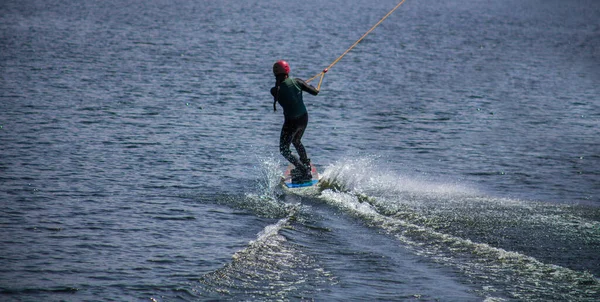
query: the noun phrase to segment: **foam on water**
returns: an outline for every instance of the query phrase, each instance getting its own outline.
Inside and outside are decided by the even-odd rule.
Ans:
[[[237,299],[263,300],[284,299],[292,295],[300,297],[304,295],[311,296],[313,290],[321,285],[330,282],[330,274],[323,269],[313,257],[303,251],[302,247],[288,241],[281,233],[284,228],[292,228],[291,222],[298,220],[298,215],[305,207],[298,200],[282,198],[283,192],[280,185],[281,177],[280,162],[272,157],[268,157],[257,160],[260,164],[256,168],[259,177],[254,187],[241,198],[229,198],[229,205],[251,211],[260,216],[280,219],[276,222],[267,226],[258,233],[256,239],[250,241],[247,246],[232,256],[232,261],[220,269],[205,275],[200,281],[203,287],[202,292],[211,293],[220,299],[230,297]]]
[[[279,233],[282,229],[291,227],[290,222],[292,216],[281,219],[273,224],[267,226],[257,235],[257,239],[250,241],[247,247],[235,253],[232,257],[232,261],[214,272],[205,275],[200,281],[203,287],[203,292],[208,292],[219,298],[233,297],[237,300],[241,299],[262,300],[285,299],[291,295],[299,297],[310,297],[315,289],[321,285],[329,283],[331,279],[330,274],[323,269],[314,258],[303,251],[301,247],[289,242]]]
[[[322,174],[322,177],[325,187],[333,185],[334,188],[346,191],[361,192],[380,195],[415,194],[477,194],[476,190],[460,183],[449,183],[434,181],[423,176],[411,175],[397,175],[385,168],[383,164],[377,162],[377,157],[361,157],[350,159],[344,159],[329,165]]]
[[[276,195],[279,191],[278,189],[281,181],[281,175],[282,173],[280,167],[282,165],[280,161],[273,156],[267,157],[260,157],[255,160],[260,164],[255,167],[254,171],[256,171],[259,177],[257,181],[256,188],[257,194],[262,197],[270,198],[275,199]]]
[[[545,244],[548,249],[570,243],[583,247],[584,243],[596,245],[600,242],[600,229],[597,222],[576,216],[566,207],[519,200],[487,197],[464,185],[432,183],[422,180],[396,176],[392,172],[378,170],[375,162],[369,158],[333,163],[324,172],[322,181],[324,190],[321,195],[322,200],[366,221],[373,226],[382,228],[395,237],[401,244],[409,246],[418,254],[455,268],[482,286],[481,293],[490,298],[498,297],[532,300],[541,300],[558,298],[568,300],[591,300],[600,293],[600,283],[593,274],[570,269],[559,265],[538,260],[536,249]],[[535,242],[537,234],[555,234],[541,242]]]

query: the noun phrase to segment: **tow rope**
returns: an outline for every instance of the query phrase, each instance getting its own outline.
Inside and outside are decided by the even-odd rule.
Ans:
[[[325,74],[339,61],[369,34],[378,26],[398,8],[406,1],[402,0],[390,11],[372,27],[361,37],[351,46],[335,60],[326,68],[322,71],[306,81],[307,83],[311,81],[320,76],[320,79],[317,88],[319,91]]]

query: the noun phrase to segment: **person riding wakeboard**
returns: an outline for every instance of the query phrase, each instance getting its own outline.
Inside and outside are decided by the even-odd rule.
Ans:
[[[280,60],[273,64],[273,72],[276,79],[275,87],[271,88],[271,93],[274,97],[273,110],[277,110],[277,102],[283,109],[284,119],[284,123],[282,127],[279,146],[281,154],[291,163],[296,167],[292,171],[292,180],[295,182],[303,182],[312,180],[310,161],[301,140],[308,123],[308,113],[302,97],[302,91],[305,91],[315,96],[320,92],[318,90],[301,79],[289,77],[290,69],[289,65],[285,60]],[[293,155],[290,149],[290,144],[293,144],[300,158]]]

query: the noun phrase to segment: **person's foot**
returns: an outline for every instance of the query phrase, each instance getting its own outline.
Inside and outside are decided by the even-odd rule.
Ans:
[[[301,160],[304,167],[306,171],[306,176],[310,181],[312,178],[312,171],[310,159],[306,158],[308,159]]]
[[[311,163],[310,159],[306,158],[307,159],[301,159],[302,164],[304,164],[310,171]]]
[[[311,180],[312,178],[311,169],[310,171],[310,166],[306,166],[302,165],[291,170],[292,180],[294,182],[306,182]]]

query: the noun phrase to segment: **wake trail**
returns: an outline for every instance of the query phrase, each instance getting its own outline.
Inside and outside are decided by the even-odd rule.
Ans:
[[[560,253],[547,252],[557,248],[569,249],[566,258],[577,256],[599,260],[596,251],[600,244],[600,222],[579,216],[570,207],[534,202],[486,196],[465,184],[437,182],[409,175],[399,176],[382,168],[371,158],[338,161],[329,166],[322,174],[320,199],[366,221],[374,227],[382,228],[404,245],[413,249],[415,253],[457,269],[467,276],[482,284],[482,293],[487,296],[497,295],[498,290],[513,298],[530,300],[559,299],[593,300],[600,292],[600,282],[594,275],[585,269],[576,270],[552,263]],[[563,259],[565,264],[579,268],[567,259]],[[579,251],[570,250],[572,246],[580,247]]]

